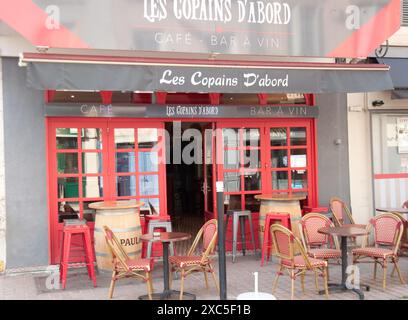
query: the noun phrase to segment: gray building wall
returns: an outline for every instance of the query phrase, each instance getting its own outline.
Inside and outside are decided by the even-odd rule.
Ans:
[[[43,266],[48,264],[48,219],[46,189],[46,174],[45,123],[43,111],[43,93],[26,87],[25,69],[18,67],[18,58],[3,58],[2,65],[3,79],[5,160],[6,204],[7,228],[6,234],[7,252],[7,268],[12,268],[32,266]]]
[[[318,165],[319,203],[321,206],[327,206],[331,197],[336,196],[342,198],[349,204],[350,200],[349,165],[348,140],[347,107],[347,94],[324,94],[316,96],[316,105],[319,106],[319,115],[317,127]],[[341,143],[337,145],[335,141],[341,139]]]

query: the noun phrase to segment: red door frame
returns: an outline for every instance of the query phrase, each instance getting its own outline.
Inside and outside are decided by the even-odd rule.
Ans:
[[[55,130],[58,126],[67,128],[85,126],[83,127],[92,128],[98,124],[104,129],[103,138],[111,144],[113,135],[107,132],[108,128],[120,127],[124,129],[124,126],[135,127],[138,125],[143,128],[152,127],[164,129],[165,124],[170,119],[161,118],[149,120],[141,119],[117,118],[113,119],[109,118],[83,118],[74,117],[70,118],[50,117],[45,119],[46,125],[46,141],[48,142],[46,147],[47,163],[47,185],[49,220],[49,259],[51,263],[57,263],[55,255],[58,250],[57,234],[62,225],[58,223],[57,175],[56,150]],[[308,187],[309,189],[308,206],[318,206],[317,161],[317,146],[316,119],[272,119],[252,120],[244,119],[240,120],[234,119],[217,119],[209,118],[207,119],[172,119],[172,121],[189,122],[206,122],[215,124],[215,128],[219,128],[223,126],[254,127],[267,128],[271,126],[302,126],[306,124],[308,127]],[[113,179],[108,175],[114,162],[114,158],[108,148],[104,147],[102,152],[104,159],[108,159],[108,165],[103,165],[104,189],[104,195],[112,195],[114,190]],[[160,181],[159,194],[160,192],[160,214],[167,214],[166,168],[165,162],[162,161],[160,170],[164,173],[159,175]],[[217,167],[216,174],[213,174],[213,192],[215,192],[215,183],[221,171]],[[213,163],[215,163],[216,148],[219,144],[215,138],[213,145]],[[263,153],[263,157],[267,157],[269,153],[263,151],[265,147],[262,143],[268,139],[261,139],[261,153]],[[266,181],[267,175],[262,172],[262,188],[268,185]],[[214,194],[214,214],[216,211],[216,198]],[[165,142],[161,146],[165,156]],[[264,171],[265,167],[260,169]],[[92,228],[94,224],[90,224]]]

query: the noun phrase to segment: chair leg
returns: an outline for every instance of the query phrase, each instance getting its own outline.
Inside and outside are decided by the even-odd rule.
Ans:
[[[329,282],[330,277],[329,276],[329,262],[327,259],[327,272],[326,270],[327,274],[327,279]]]
[[[315,273],[315,287],[317,291],[318,294],[319,292],[319,287],[318,278],[318,274],[316,270]]]
[[[302,292],[304,295],[305,291],[305,286],[304,281],[305,275],[303,272],[301,275],[301,284]]]
[[[279,270],[276,274],[273,285],[272,292],[273,293],[275,293],[279,278],[283,269],[283,268],[284,267],[280,266]]]
[[[110,286],[108,295],[109,299],[112,299],[114,291],[116,279],[117,273],[115,269],[112,274],[112,277]]]
[[[215,285],[217,289],[218,294],[220,294],[220,290],[219,283],[215,274],[215,272],[212,267],[211,267],[210,271],[212,275]]]
[[[374,259],[374,268],[373,279],[375,280],[376,279],[377,271],[377,259]]]
[[[387,262],[385,259],[383,262],[383,290],[386,290],[386,285],[387,269]]]
[[[401,284],[405,284],[405,282],[401,274],[400,269],[398,263],[396,259],[393,259],[394,266],[394,270],[397,270],[397,274],[398,274]]]
[[[203,269],[204,278],[205,282],[205,285],[207,290],[209,289],[208,280],[207,273],[205,269]]]
[[[170,291],[172,289],[173,277],[174,270],[172,268],[169,273],[169,287]]]
[[[146,272],[145,274],[147,286],[149,300],[152,300],[152,288],[151,277],[149,272]]]
[[[291,272],[291,300],[295,299],[294,298],[295,282],[295,273],[293,269]]]
[[[185,272],[183,269],[181,272],[181,280],[180,293],[179,300],[183,300],[184,284]]]
[[[326,298],[329,299],[328,282],[328,269],[327,267],[323,270],[324,280],[324,287]]]

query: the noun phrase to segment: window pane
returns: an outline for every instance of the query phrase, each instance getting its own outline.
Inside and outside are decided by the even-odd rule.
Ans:
[[[247,168],[251,168],[255,169],[256,168],[260,168],[261,164],[260,153],[261,151],[258,149],[253,149],[249,150],[245,150],[244,155],[244,162],[243,166]]]
[[[249,147],[259,147],[260,145],[260,130],[258,129],[244,129],[244,146]]]
[[[103,173],[102,172],[102,153],[98,153],[94,152],[95,153],[82,153],[82,173],[89,174]]]
[[[74,174],[78,173],[78,153],[58,153],[57,156],[58,174]]]
[[[144,203],[144,204],[141,208],[141,212],[143,211],[148,214],[154,214],[152,215],[158,214],[160,213],[160,209],[159,198],[149,198],[147,199],[141,199],[140,201]],[[153,211],[150,206],[150,204],[153,208]]]
[[[126,153],[116,153],[116,172],[121,173],[135,172],[135,153],[133,152],[128,152]]]
[[[239,151],[237,150],[224,150],[224,168],[227,169],[238,169],[239,167]]]
[[[127,129],[119,128],[121,129],[116,128],[114,131],[115,139],[115,145],[117,149],[134,149],[135,147],[135,140],[134,129],[132,128]]]
[[[158,170],[158,153],[156,152],[140,152],[138,153],[139,159],[138,158],[139,164],[139,172],[157,172]]]
[[[78,198],[79,196],[79,179],[77,178],[73,178],[69,177],[71,178],[58,178],[58,198],[62,199],[63,198]]]
[[[241,195],[225,195],[225,200],[226,210],[241,210],[242,208],[242,199]]]
[[[284,190],[288,189],[288,172],[286,171],[275,171],[277,172],[272,172],[272,186],[273,190]]]
[[[141,148],[152,148],[157,144],[158,140],[158,129],[154,128],[139,128],[138,131],[138,147]]]
[[[295,189],[303,189],[307,188],[307,171],[305,170],[292,170],[292,188]]]
[[[117,186],[117,195],[120,196],[135,196],[136,194],[136,177],[134,176],[120,176],[116,178]]]
[[[250,211],[253,212],[259,212],[260,208],[260,203],[259,201],[255,199],[255,195],[249,194],[251,195],[245,195],[245,209]]]
[[[78,143],[77,139],[78,129],[76,128],[57,128],[56,131],[56,135],[57,149],[77,149],[78,147]]]
[[[273,128],[270,130],[270,134],[271,146],[286,146],[287,144],[287,132],[286,128]]]
[[[94,222],[95,220],[96,210],[94,209],[89,208],[89,206],[90,204],[96,202],[94,201],[86,201],[84,202],[83,203],[83,218],[89,222]]]
[[[245,173],[244,179],[245,187],[245,191],[252,191],[261,190],[261,173],[259,172],[251,172],[249,173]]]
[[[223,129],[223,136],[224,146],[227,147],[231,148],[235,148],[239,146],[239,129],[229,128],[225,128],[227,129]]]
[[[306,149],[294,149],[292,150],[291,151],[291,167],[301,168],[307,166],[307,153]]]
[[[79,219],[80,217],[80,209],[79,202],[59,202],[58,205],[58,222],[62,224],[64,219]]]
[[[306,145],[306,128],[291,128],[290,131],[290,138],[291,142],[290,142],[292,146],[305,145]]]
[[[103,197],[103,177],[83,177],[83,186],[82,184],[83,192],[83,197],[86,198],[96,198]]]
[[[288,165],[287,150],[272,150],[271,153],[271,167],[274,168],[286,168]]]
[[[93,150],[98,150],[102,149],[102,131],[101,129],[91,128],[82,128],[81,131],[82,149]]]
[[[159,182],[158,175],[142,175],[144,176],[139,176],[139,181],[140,195],[158,195],[159,193]]]
[[[236,192],[241,191],[241,182],[240,173],[238,172],[225,172],[224,175],[224,188],[225,192]]]

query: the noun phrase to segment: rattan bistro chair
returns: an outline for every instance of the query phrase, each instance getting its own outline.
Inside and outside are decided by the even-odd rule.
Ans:
[[[330,200],[330,209],[333,215],[334,224],[337,226],[342,226],[342,225],[347,223],[345,218],[347,217],[350,224],[355,224],[351,211],[344,201],[337,197],[332,197]]]
[[[374,246],[368,246],[368,241],[369,237],[367,236],[361,248],[359,248],[352,250],[353,258],[353,265],[364,261],[366,258],[374,261],[374,279],[376,279],[377,268],[377,264],[381,265],[383,269],[383,289],[386,289],[387,263],[389,262],[393,263],[402,284],[405,283],[400,271],[398,264],[398,252],[403,232],[403,224],[399,217],[391,213],[383,213],[371,219],[369,224],[367,226],[368,231],[374,230]]]
[[[324,288],[327,299],[329,297],[327,279],[327,261],[308,257],[299,239],[298,240],[290,230],[278,224],[275,224],[270,227],[271,234],[275,249],[275,254],[280,260],[280,266],[275,278],[273,286],[273,293],[275,292],[278,282],[280,276],[283,275],[283,271],[286,270],[291,280],[291,299],[294,299],[294,286],[296,277],[300,276],[301,278],[302,291],[304,292],[304,277],[307,271],[315,272],[315,283],[317,292],[319,292],[318,283],[318,276],[322,276],[324,280]],[[295,252],[299,252],[301,253],[295,256]]]
[[[335,260],[336,262],[340,262],[341,256],[341,249],[340,251],[337,237],[334,237],[319,233],[318,230],[325,227],[334,227],[334,225],[329,218],[319,213],[308,213],[302,217],[299,225],[300,233],[304,247],[309,257],[326,260],[329,264],[329,260]],[[328,279],[329,277],[329,268],[328,271]]]
[[[153,259],[130,259],[129,257],[120,244],[120,243],[112,231],[106,226],[103,227],[106,242],[111,252],[113,265],[113,269],[112,278],[109,290],[109,299],[112,299],[115,285],[115,282],[120,279],[127,278],[136,278],[146,282],[147,283],[147,287],[149,299],[152,299],[152,295],[153,289],[151,273],[153,269]]]
[[[195,272],[203,272],[205,281],[206,288],[208,289],[208,284],[207,273],[211,273],[218,291],[219,293],[219,288],[218,283],[213,266],[212,265],[211,256],[215,250],[217,238],[217,226],[218,224],[216,219],[212,219],[205,223],[198,232],[195,239],[186,256],[171,256],[169,259],[172,269],[170,276],[170,284],[171,286],[173,272],[180,272],[181,276],[180,301],[183,297],[184,285],[184,279],[189,275]],[[196,254],[197,245],[202,241],[202,252],[200,256]]]

